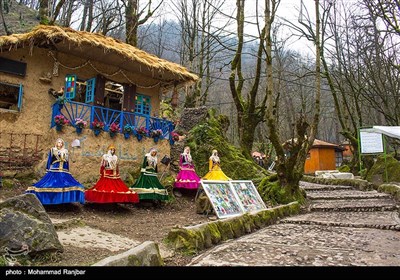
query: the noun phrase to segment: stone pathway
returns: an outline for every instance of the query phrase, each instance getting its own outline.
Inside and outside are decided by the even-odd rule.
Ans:
[[[301,182],[301,187],[306,190],[309,203],[308,213],[284,219],[277,224],[269,226],[254,233],[235,240],[230,240],[203,253],[192,260],[189,266],[400,266],[400,227],[399,208],[390,196],[374,191],[359,191],[347,186],[330,186]]]
[[[143,243],[135,239],[134,240],[118,235],[99,230],[82,224],[79,220],[73,219],[57,219],[51,218],[56,230],[60,241],[63,246],[72,246],[80,248],[93,248],[106,249],[110,251],[112,256],[112,252],[127,251]],[[164,258],[170,257],[174,253],[163,244],[158,244],[161,256]]]

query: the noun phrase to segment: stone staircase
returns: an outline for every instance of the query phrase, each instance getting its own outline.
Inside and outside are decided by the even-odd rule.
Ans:
[[[282,223],[303,224],[352,227],[363,228],[372,228],[394,230],[400,231],[399,207],[393,199],[387,194],[375,191],[359,191],[350,186],[323,185],[305,182],[301,182],[300,187],[306,191],[308,202],[308,213],[303,215],[287,218],[281,221]]]

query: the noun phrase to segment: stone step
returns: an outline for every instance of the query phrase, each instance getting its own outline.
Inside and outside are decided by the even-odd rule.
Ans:
[[[315,225],[336,226],[363,228],[374,228],[400,231],[400,219],[397,211],[382,211],[378,212],[333,212],[328,215],[326,213],[318,212],[314,212],[287,218],[281,220],[280,223]]]
[[[307,193],[307,198],[311,200],[320,200],[322,199],[327,200],[350,199],[363,199],[384,198],[390,198],[390,195],[389,195],[385,193],[380,193],[376,191],[369,191],[347,190],[332,190],[330,191],[315,191]]]
[[[313,191],[324,191],[341,190],[353,190],[354,188],[350,186],[331,185],[315,185],[305,186],[301,185],[300,188],[304,189],[306,192]]]
[[[374,199],[356,199],[326,200],[312,200],[309,210],[314,211],[345,211],[347,212],[352,211],[356,212],[363,211],[390,211],[398,209],[398,208],[392,199],[378,199],[374,198]]]

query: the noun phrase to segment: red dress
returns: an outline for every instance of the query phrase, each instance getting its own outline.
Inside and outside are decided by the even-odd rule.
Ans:
[[[139,197],[137,193],[129,189],[126,185],[120,178],[118,166],[117,161],[117,156],[105,155],[102,160],[100,171],[101,176],[98,182],[91,188],[85,192],[85,200],[89,202],[98,203],[135,203],[139,202]]]

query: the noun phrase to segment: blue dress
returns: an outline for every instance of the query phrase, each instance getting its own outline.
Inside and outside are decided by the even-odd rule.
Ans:
[[[26,190],[26,193],[32,193],[36,195],[43,205],[48,204],[57,204],[78,202],[84,204],[84,187],[69,173],[68,150],[62,149],[52,148],[49,153],[46,169],[47,171],[41,180],[34,184]]]

